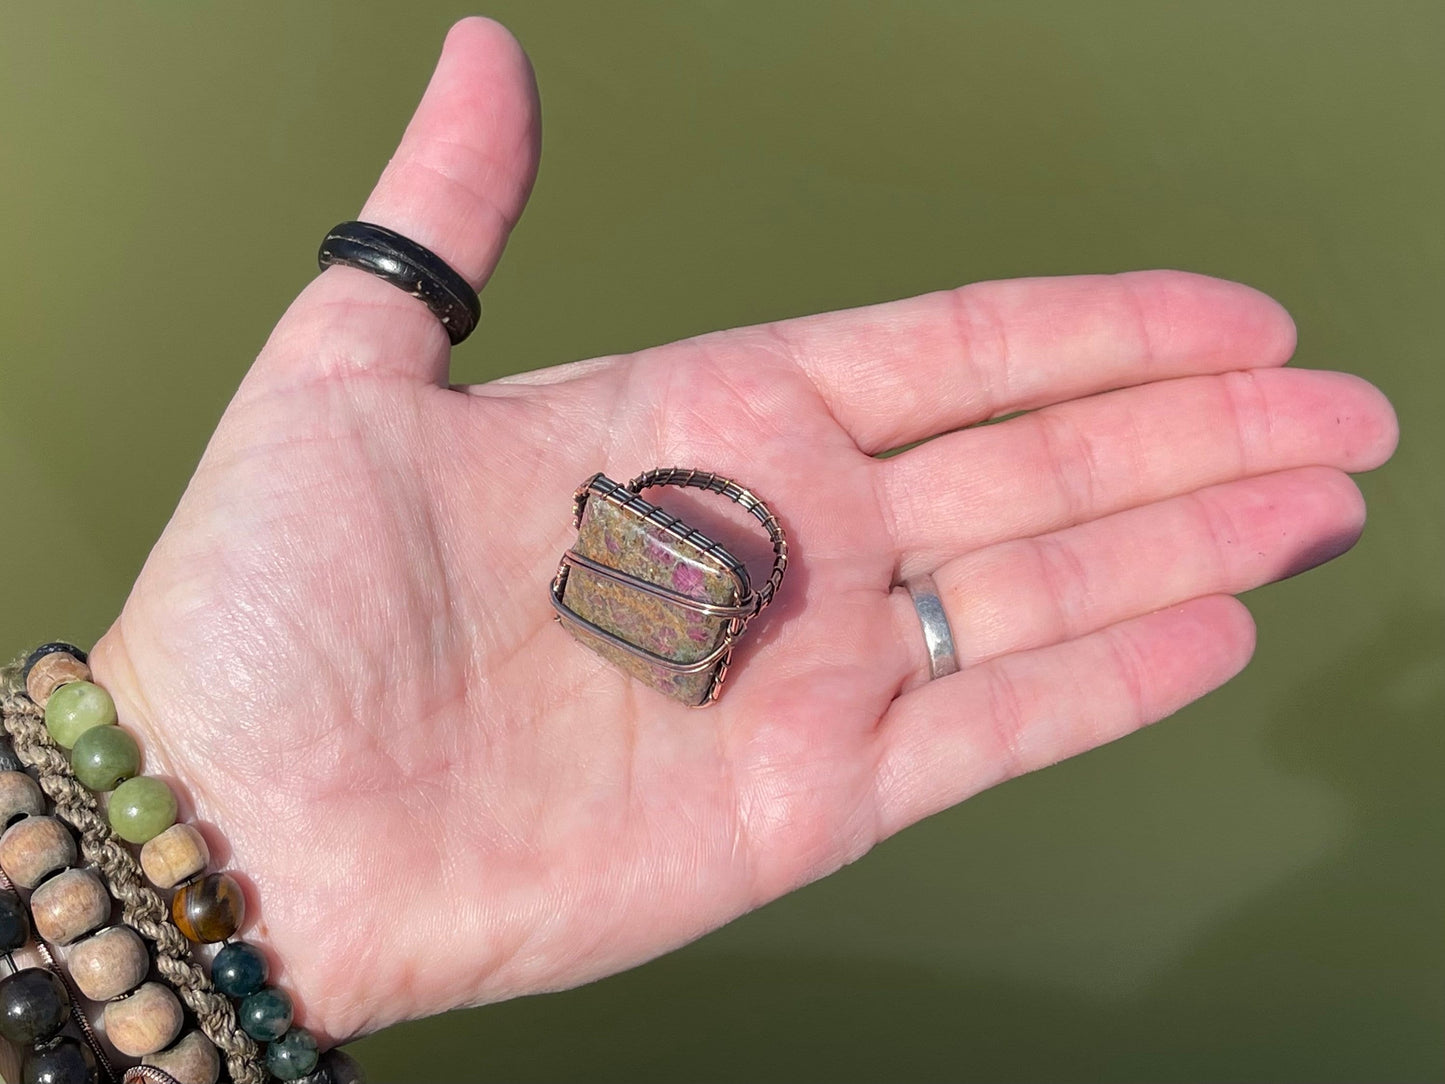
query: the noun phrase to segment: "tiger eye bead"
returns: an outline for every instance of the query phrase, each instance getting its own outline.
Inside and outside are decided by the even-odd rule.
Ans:
[[[0,771],[0,825],[7,825],[23,816],[43,814],[45,810],[45,799],[36,781],[26,773],[19,771]]]
[[[172,918],[178,928],[191,942],[212,943],[224,941],[235,933],[244,918],[244,896],[238,883],[229,875],[222,873],[212,873],[177,890],[172,902]]]
[[[87,869],[69,869],[46,881],[35,890],[30,901],[32,919],[37,935],[44,940],[64,945],[97,929],[109,919],[112,903],[108,890],[95,873]]]
[[[29,940],[30,926],[26,907],[19,897],[9,892],[0,892],[0,954],[13,952],[23,946]]]
[[[140,863],[148,879],[159,888],[168,889],[204,871],[210,859],[208,848],[201,834],[189,824],[177,823],[145,843],[140,852]]]
[[[216,1048],[201,1032],[192,1030],[171,1047],[161,1052],[145,1056],[142,1060],[143,1064],[157,1068],[168,1074],[178,1084],[215,1084],[220,1074],[220,1060]]]
[[[130,995],[107,1003],[104,1010],[104,1023],[107,1036],[116,1049],[129,1056],[138,1058],[157,1053],[169,1046],[180,1032],[183,1021],[183,1010],[176,996],[169,987],[157,982],[147,982]]]
[[[22,677],[27,694],[34,703],[43,708],[47,706],[48,699],[55,689],[63,684],[78,681],[88,681],[91,676],[86,654],[72,645],[61,643],[50,643],[37,648],[28,658]]]
[[[22,1045],[37,1043],[59,1033],[69,1016],[70,1000],[62,980],[51,971],[41,968],[26,968],[0,979],[0,1034],[14,1043]]]
[[[49,696],[45,711],[45,722],[51,736],[58,744],[67,749],[71,748],[82,733],[96,726],[113,725],[117,722],[116,708],[110,695],[102,688],[88,681],[75,681],[60,686]]]
[[[69,830],[57,819],[47,816],[29,816],[13,824],[0,835],[0,866],[12,882],[22,887],[33,888],[48,876],[75,863],[77,859],[76,843]]]
[[[73,946],[68,952],[66,963],[74,984],[87,999],[104,1003],[124,994],[143,983],[150,967],[150,956],[145,944],[133,930],[123,925],[115,925],[103,930]]]
[[[143,844],[158,835],[174,823],[177,815],[177,804],[174,794],[164,782],[151,776],[139,776],[122,782],[112,793],[107,809],[110,824],[117,834],[130,843]]]
[[[122,782],[136,775],[140,767],[141,757],[138,745],[130,734],[117,725],[91,728],[78,737],[71,751],[71,765],[76,778],[86,787],[99,792],[112,791]]]

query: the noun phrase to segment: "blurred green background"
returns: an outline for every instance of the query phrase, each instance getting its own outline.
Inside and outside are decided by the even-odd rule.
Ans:
[[[476,380],[743,323],[893,298],[982,278],[1173,266],[1241,279],[1278,296],[1298,318],[1301,365],[1350,369],[1380,384],[1398,405],[1405,438],[1393,464],[1362,480],[1372,519],[1360,547],[1339,562],[1247,598],[1261,629],[1256,661],[1230,686],[1146,733],[994,791],[900,835],[854,866],[647,967],[592,986],[398,1027],[353,1047],[377,1081],[1288,1081],[1445,1079],[1445,807],[1438,782],[1445,722],[1445,375],[1439,360],[1445,275],[1445,6],[1434,3],[617,3],[499,0],[486,10],[517,32],[537,67],[545,114],[543,167],[531,206],[488,293],[483,327],[456,355],[454,380]],[[286,302],[314,273],[314,245],[328,226],[355,213],[404,126],[459,2],[252,3],[5,3],[0,9],[0,479],[6,491],[0,640],[7,652],[53,634],[93,642],[115,615],[236,384]]]

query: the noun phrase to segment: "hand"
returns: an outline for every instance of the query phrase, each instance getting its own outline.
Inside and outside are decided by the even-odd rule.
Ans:
[[[991,785],[1133,731],[1220,685],[1248,661],[1254,636],[1246,610],[1229,596],[1328,559],[1353,544],[1365,512],[1347,472],[1379,466],[1395,443],[1394,417],[1380,393],[1350,375],[1279,369],[1293,351],[1293,324],[1276,303],[1245,287],[1176,272],[987,283],[879,306],[744,329],[469,387],[447,386],[447,336],[422,305],[365,273],[337,267],[316,278],[288,311],[231,402],[184,496],[92,662],[157,773],[173,778],[190,813],[229,844],[219,857],[250,880],[253,926],[244,936],[273,949],[304,1026],[335,1040],[452,1007],[578,984],[651,958],[858,857],[886,835]],[[570,494],[595,470],[622,480],[645,468],[675,464],[717,470],[756,490],[784,520],[795,560],[776,604],[750,629],[720,703],[701,712],[679,707],[610,669],[553,622],[547,583],[571,539]],[[539,143],[535,89],[521,50],[497,24],[472,19],[454,28],[426,97],[363,214],[430,247],[480,286],[491,272],[531,185]],[[959,647],[962,673],[930,683],[918,620],[900,578],[934,569]],[[963,427],[1022,410],[1031,412],[984,428]],[[937,436],[890,459],[877,453]]]

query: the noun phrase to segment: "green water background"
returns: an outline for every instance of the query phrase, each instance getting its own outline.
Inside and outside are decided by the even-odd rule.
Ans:
[[[1261,631],[1254,664],[1230,686],[1146,733],[977,798],[888,842],[858,864],[655,963],[597,985],[401,1026],[355,1045],[376,1081],[1439,1080],[1445,1077],[1445,810],[1439,786],[1445,716],[1445,381],[1440,360],[1445,268],[1445,5],[1420,3],[565,3],[505,0],[485,10],[515,29],[537,65],[545,117],[544,160],[534,199],[486,296],[486,321],[455,357],[454,380],[472,381],[732,325],[877,301],[984,278],[1174,266],[1245,280],[1285,301],[1300,324],[1300,365],[1351,369],[1382,385],[1398,406],[1405,438],[1392,465],[1362,480],[1372,520],[1358,549],[1333,565],[1247,596]],[[0,14],[0,477],[6,496],[0,641],[12,648],[58,633],[93,641],[113,618],[241,375],[289,298],[312,276],[316,239],[357,210],[408,118],[459,3],[253,3],[2,3]]]

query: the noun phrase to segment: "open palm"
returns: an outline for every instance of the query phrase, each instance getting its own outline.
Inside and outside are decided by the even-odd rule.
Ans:
[[[1352,376],[1278,369],[1293,351],[1293,325],[1276,303],[1242,286],[1176,273],[989,283],[866,309],[729,332],[472,387],[448,386],[446,335],[422,305],[362,272],[337,268],[318,277],[287,313],[227,410],[188,490],[92,662],[147,751],[252,890],[249,938],[272,948],[306,1027],[336,1039],[447,1008],[579,983],[652,957],[865,853],[879,839],[986,786],[1099,744],[1167,714],[1234,675],[1252,651],[1252,623],[1230,595],[1333,557],[1358,537],[1364,507],[1345,471],[1378,466],[1394,447],[1394,418],[1380,394]],[[777,601],[751,628],[719,704],[701,712],[679,706],[612,670],[553,622],[547,583],[571,539],[570,494],[598,469],[617,479],[672,464],[718,471],[757,491],[784,521],[795,559]],[[537,147],[536,98],[524,56],[497,24],[472,19],[454,28],[427,96],[363,215],[428,245],[479,285],[489,275],[530,188]],[[919,624],[900,578],[934,571],[959,645],[962,673],[930,683]],[[717,530],[756,566],[769,551],[755,524],[735,515]],[[708,524],[736,509],[706,494],[657,498]],[[895,457],[877,453],[938,436]],[[1025,409],[997,426],[965,426]]]

